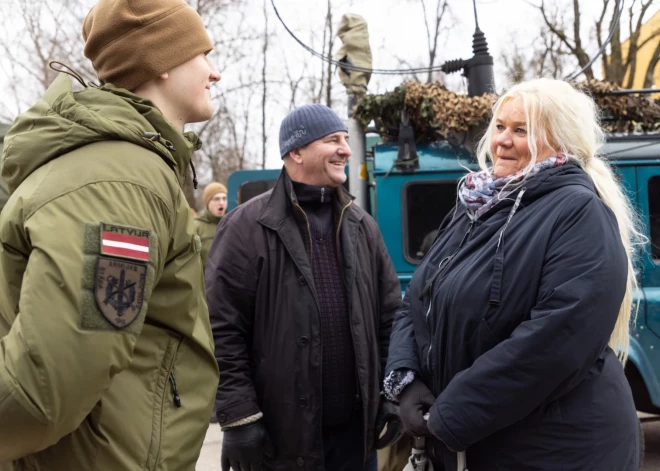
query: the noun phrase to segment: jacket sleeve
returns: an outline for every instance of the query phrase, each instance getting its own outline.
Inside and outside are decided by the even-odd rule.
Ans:
[[[396,313],[393,324],[390,341],[389,352],[385,372],[385,377],[394,370],[403,369],[411,370],[419,374],[421,371],[421,366],[419,359],[412,318],[410,310],[410,290],[407,289],[400,308]]]
[[[252,380],[249,353],[255,309],[256,279],[254,268],[254,250],[247,247],[236,217],[240,209],[222,218],[218,228],[210,252],[205,271],[206,293],[215,345],[215,353],[220,373],[220,380],[216,397],[216,413],[222,427],[260,412]]]
[[[33,210],[28,199],[19,211],[27,214],[16,224],[5,222],[3,232],[12,237],[4,237],[1,249],[5,257],[27,258],[25,273],[6,273],[7,267],[0,267],[0,279],[9,284],[15,283],[20,294],[15,320],[0,341],[0,464],[47,448],[77,428],[97,403],[116,375],[130,365],[135,344],[143,323],[151,290],[162,268],[164,254],[158,252],[168,245],[170,212],[163,201],[148,191],[134,185],[117,182],[94,183],[59,197]],[[142,229],[165,237],[150,245],[142,307],[133,323],[118,329],[103,318],[93,296],[97,258],[100,245],[100,222]],[[21,247],[10,246],[10,241],[23,241]]]
[[[421,290],[419,275],[423,260],[415,272],[411,281],[407,287],[401,305],[394,317],[387,364],[385,370],[386,377],[394,370],[411,370],[417,374],[421,373],[422,366],[419,357],[419,348],[416,341],[412,315],[413,309],[422,309],[417,299]],[[441,236],[454,220],[456,212],[454,208],[444,217],[438,229],[433,245],[439,240]],[[432,251],[430,247],[426,255]]]
[[[455,376],[439,396],[430,412],[429,429],[450,448],[461,451],[499,430],[525,418],[537,408],[560,397],[581,382],[608,344],[625,291],[627,272],[627,260],[613,215],[595,195],[580,195],[570,202],[556,222],[546,251],[536,303],[528,318],[517,327],[509,337],[481,356],[468,368]],[[525,263],[524,258],[515,263]]]
[[[381,370],[384,374],[387,361],[392,329],[392,323],[395,315],[401,304],[401,292],[400,283],[390,257],[379,230],[376,228],[378,239],[378,244],[379,252],[378,256],[379,262],[378,278],[379,284],[380,306],[379,345],[381,360]]]

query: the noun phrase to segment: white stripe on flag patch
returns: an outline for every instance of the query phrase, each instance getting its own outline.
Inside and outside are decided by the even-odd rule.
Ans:
[[[142,252],[149,253],[149,246],[143,246],[135,244],[127,243],[123,242],[106,240],[104,239],[102,243],[107,246],[120,248]]]

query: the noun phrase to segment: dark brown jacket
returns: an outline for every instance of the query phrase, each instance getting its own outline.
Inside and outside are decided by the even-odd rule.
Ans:
[[[284,169],[275,187],[270,191],[240,206],[224,217],[219,226],[206,267],[207,297],[216,347],[216,356],[221,374],[216,403],[220,423],[228,424],[261,411],[276,453],[266,464],[276,470],[323,470],[321,443],[321,349],[319,309],[310,262],[297,221],[304,216],[292,190],[290,181]],[[399,283],[377,225],[371,216],[354,204],[347,192],[340,187],[336,200],[337,241],[349,302],[349,312],[363,412],[363,427],[366,450],[374,450],[375,422],[393,318],[401,299]]]

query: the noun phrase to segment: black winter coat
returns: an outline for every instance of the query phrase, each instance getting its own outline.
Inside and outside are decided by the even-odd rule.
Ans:
[[[516,470],[580,470],[617,471],[638,470],[638,425],[632,395],[622,367],[613,351],[607,346],[626,289],[627,262],[614,215],[598,197],[590,177],[575,164],[568,164],[540,172],[524,183],[525,192],[507,227],[504,227],[518,193],[501,202],[472,224],[462,204],[415,272],[393,326],[387,372],[401,368],[413,369],[438,396],[428,424],[442,441],[433,440],[428,452],[448,469],[456,469],[456,455],[446,448],[465,452],[469,471]],[[422,293],[435,273],[436,278],[426,293]]]
[[[267,458],[266,466],[276,470],[323,470],[321,439],[322,396],[320,318],[311,265],[295,215],[303,215],[291,187],[291,182],[284,170],[273,190],[249,201],[227,214],[222,220],[212,246],[206,270],[207,296],[220,374],[216,406],[221,425],[261,412],[275,450],[275,456]],[[363,415],[363,450],[374,450],[375,423],[393,318],[401,303],[400,285],[377,225],[371,216],[355,205],[349,195],[340,186],[335,197],[338,252],[345,282]]]

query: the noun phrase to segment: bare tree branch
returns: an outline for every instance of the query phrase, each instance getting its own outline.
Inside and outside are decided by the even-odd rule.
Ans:
[[[635,80],[635,75],[639,50],[660,35],[660,28],[640,42],[640,37],[644,23],[645,17],[654,0],[633,0],[627,9],[628,21],[622,18],[615,22],[618,14],[617,1],[602,0],[601,4],[602,8],[594,22],[595,38],[599,51],[605,46],[605,41],[612,31],[611,37],[609,41],[609,48],[604,50],[600,59],[605,80],[631,88]],[[555,4],[554,15],[550,14],[551,7],[543,0],[536,2],[525,0],[528,4],[533,6],[540,12],[540,16],[550,33],[558,38],[561,43],[576,60],[580,68],[584,68],[590,60],[590,56],[586,51],[587,46],[582,40],[580,33],[583,28],[583,17],[579,0],[572,0],[572,39],[566,32],[562,16],[557,14],[559,7]],[[627,28],[628,35],[627,48],[624,54],[623,44],[621,40],[622,30]],[[589,79],[594,78],[593,67],[587,67],[584,72],[585,76]],[[604,24],[606,16],[609,18],[609,27],[605,31]]]

